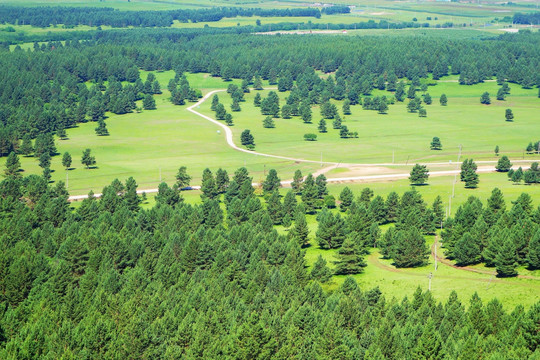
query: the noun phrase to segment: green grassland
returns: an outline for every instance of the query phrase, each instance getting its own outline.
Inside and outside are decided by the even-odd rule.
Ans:
[[[297,168],[307,171],[313,171],[314,165],[297,164],[291,161],[264,158],[232,150],[226,145],[223,133],[218,134],[219,127],[201,118],[195,116],[186,110],[187,104],[183,106],[174,106],[168,101],[169,94],[166,88],[168,81],[174,76],[173,72],[155,73],[165,93],[156,97],[157,110],[121,115],[108,114],[106,121],[110,136],[100,137],[95,134],[96,123],[88,122],[67,130],[68,140],[56,140],[58,153],[70,152],[73,158],[73,170],[65,171],[61,166],[61,156],[54,156],[51,163],[52,179],[67,181],[70,194],[85,194],[91,189],[98,192],[115,178],[124,180],[131,176],[137,180],[141,189],[157,188],[160,180],[173,183],[175,174],[180,166],[187,166],[194,179],[194,184],[198,184],[203,170],[208,167],[214,170],[221,167],[231,172],[242,166],[248,167],[257,182],[262,179],[265,168],[275,168],[285,176],[291,176]],[[201,74],[187,76],[190,82],[196,88],[204,89],[204,93],[213,88],[226,87],[227,84],[220,79]],[[97,162],[98,169],[85,169],[80,162],[82,151],[89,147]],[[41,173],[37,159],[20,157],[24,174]],[[5,157],[0,159],[0,167],[5,161]]]
[[[255,137],[257,151],[319,161],[322,151],[323,161],[339,162],[347,169],[347,163],[390,163],[395,150],[395,163],[456,162],[459,144],[463,146],[462,158],[471,156],[476,160],[496,160],[492,149],[499,144],[502,154],[507,154],[514,159],[523,158],[523,149],[529,141],[535,141],[538,101],[535,90],[522,89],[511,84],[511,94],[504,103],[494,100],[491,106],[480,105],[478,98],[483,91],[495,92],[498,86],[493,82],[470,86],[461,86],[454,82],[442,82],[428,89],[434,98],[435,104],[428,106],[428,117],[424,119],[406,112],[405,105],[391,105],[388,115],[380,115],[373,111],[362,110],[360,106],[352,106],[353,115],[345,117],[344,124],[360,134],[358,139],[340,139],[337,130],[331,129],[331,120],[327,122],[328,133],[319,135],[317,142],[304,142],[303,134],[309,132],[317,133],[318,109],[314,108],[313,124],[305,124],[298,118],[288,119],[276,119],[276,129],[266,129],[262,127],[263,114],[251,104],[255,91],[247,94],[240,113],[233,113],[235,142],[239,143],[239,133],[248,127]],[[66,171],[61,167],[61,155],[52,159],[53,180],[68,180],[71,194],[83,194],[92,189],[96,192],[115,178],[124,179],[132,175],[138,181],[141,189],[155,189],[161,180],[171,183],[179,166],[186,165],[194,178],[193,184],[198,184],[203,169],[223,167],[231,172],[244,164],[254,176],[254,181],[260,181],[264,176],[265,169],[276,168],[282,179],[290,179],[297,167],[305,173],[320,169],[320,165],[268,158],[239,152],[229,148],[219,127],[187,111],[186,106],[174,106],[168,100],[169,93],[164,89],[164,94],[156,96],[157,110],[121,115],[108,114],[107,125],[111,136],[97,137],[94,131],[96,124],[89,122],[67,130],[69,140],[57,140],[58,153],[68,152],[72,153],[74,170]],[[492,188],[491,183],[504,188],[537,191],[537,187],[512,185],[503,174],[480,174],[480,190],[467,190],[471,192]],[[228,83],[205,74],[188,74],[188,79],[193,87],[208,91],[227,88]],[[421,190],[438,194],[451,183],[450,177],[435,177]],[[89,170],[80,165],[80,156],[85,148],[90,148],[96,157],[98,168]],[[20,158],[26,174],[42,172],[35,158]],[[439,136],[443,144],[443,151],[429,151],[429,144],[433,136]],[[155,73],[163,88],[173,76],[172,71]],[[504,121],[504,110],[507,106],[513,108],[516,119],[511,123]],[[330,171],[328,177],[350,176],[350,170],[341,168]],[[449,106],[439,106],[437,98],[443,91],[449,96]],[[373,184],[387,189],[396,184],[408,185],[406,180]],[[212,116],[209,99],[197,110]],[[388,167],[387,172],[401,173],[409,171],[407,167]],[[220,101],[229,106],[231,97],[224,92],[219,92]],[[443,167],[430,167],[432,171],[454,169],[454,163]],[[525,155],[526,159],[534,159],[535,155]],[[282,99],[288,94],[279,92]],[[450,77],[442,81],[455,81]]]
[[[495,95],[499,86],[494,81],[471,86],[459,85],[452,76],[427,89],[433,99],[433,105],[426,105],[428,116],[421,119],[417,113],[409,113],[406,109],[407,101],[390,106],[388,114],[379,114],[375,111],[363,110],[360,105],[351,107],[352,115],[345,116],[343,123],[348,129],[359,133],[359,138],[341,139],[338,130],[332,129],[332,120],[327,120],[328,133],[318,133],[317,124],[321,117],[318,106],[313,108],[313,123],[305,124],[298,116],[291,119],[276,119],[276,127],[272,129],[263,128],[262,121],[265,116],[261,115],[260,109],[253,106],[254,91],[245,96],[247,102],[241,103],[242,111],[233,114],[235,124],[233,131],[238,142],[241,132],[246,128],[252,130],[257,146],[256,150],[261,152],[317,160],[322,154],[325,161],[345,163],[389,163],[395,151],[395,163],[416,162],[447,162],[456,159],[461,144],[463,157],[472,157],[476,160],[495,160],[493,150],[498,144],[502,153],[514,157],[523,157],[523,150],[538,127],[537,111],[540,100],[535,89],[523,89],[516,85],[511,86],[511,95],[504,101],[495,101]],[[429,145],[433,136],[439,136],[443,144],[443,151],[429,151]],[[484,90],[492,94],[492,105],[481,105],[479,99]],[[515,122],[504,121],[505,108],[512,108],[515,116]],[[228,109],[232,101],[228,93],[219,93],[220,100]],[[306,133],[317,133],[317,142],[305,142],[302,137]],[[201,112],[213,117],[210,107],[212,103],[208,101],[201,105]],[[443,92],[448,96],[448,106],[440,106],[438,99]],[[374,95],[393,95],[385,91],[375,91]],[[279,93],[283,104],[287,93]],[[341,113],[342,102],[335,102]],[[266,96],[269,91],[261,91],[262,97]]]
[[[439,262],[435,271],[434,260],[431,256],[426,266],[409,269],[396,269],[392,264],[391,260],[382,259],[380,254],[376,249],[372,249],[370,254],[365,258],[367,265],[363,274],[354,275],[355,279],[363,289],[370,289],[378,286],[384,295],[390,299],[394,297],[400,299],[406,296],[411,297],[419,285],[424,291],[428,289],[429,282],[428,275],[433,274],[431,290],[435,300],[444,302],[448,297],[451,291],[456,291],[462,303],[466,305],[473,294],[477,291],[483,301],[487,302],[494,298],[498,298],[504,305],[505,309],[511,309],[520,304],[527,307],[540,300],[540,284],[539,279],[522,279],[518,278],[506,279],[500,279],[489,274],[477,273],[454,268]],[[331,268],[335,259],[336,250],[323,250],[314,245],[306,249],[306,260],[311,266],[319,255],[323,256]],[[335,276],[330,283],[326,285],[326,289],[335,289],[345,280],[345,276]],[[494,273],[494,269],[476,266],[478,269]],[[434,236],[428,237],[427,241],[430,246],[434,243]],[[531,274],[520,267],[519,272]],[[443,251],[438,249],[439,257]]]

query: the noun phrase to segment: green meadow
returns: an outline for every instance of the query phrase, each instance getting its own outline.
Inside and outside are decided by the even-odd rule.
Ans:
[[[511,85],[511,92],[506,101],[496,101],[492,95],[492,104],[487,106],[479,104],[479,95],[486,90],[494,95],[498,87],[494,81],[472,86],[459,85],[454,77],[450,77],[429,88],[435,104],[427,106],[428,118],[419,118],[417,113],[407,113],[404,103],[391,105],[387,115],[381,115],[374,111],[364,110],[358,105],[352,107],[352,115],[344,117],[344,124],[352,131],[359,131],[359,138],[341,139],[337,130],[332,129],[331,120],[327,121],[328,132],[324,134],[317,133],[317,123],[320,118],[318,106],[313,108],[313,124],[304,124],[300,118],[276,119],[276,129],[262,128],[263,114],[252,104],[256,91],[246,94],[246,102],[241,103],[242,111],[233,113],[235,142],[240,143],[239,136],[244,129],[250,129],[255,137],[256,151],[310,160],[320,160],[322,152],[322,161],[340,163],[340,168],[331,170],[327,177],[345,177],[380,173],[381,169],[376,168],[359,173],[348,164],[367,163],[391,163],[394,155],[394,162],[404,164],[444,162],[453,161],[446,166],[431,166],[431,171],[455,169],[460,144],[463,158],[471,157],[477,160],[495,161],[494,146],[499,145],[501,154],[509,155],[511,159],[534,159],[539,156],[522,154],[528,141],[538,141],[534,137],[537,126],[536,110],[539,101],[536,90],[521,89],[518,85]],[[175,173],[180,166],[187,166],[194,179],[192,184],[198,184],[203,168],[215,169],[222,167],[231,172],[242,166],[246,166],[257,182],[264,178],[265,171],[274,167],[283,180],[290,179],[297,168],[306,173],[322,168],[319,164],[301,163],[258,156],[235,151],[226,145],[223,132],[219,127],[187,111],[186,106],[174,106],[169,102],[166,87],[174,72],[163,72],[155,74],[164,89],[164,94],[156,96],[157,110],[121,115],[108,114],[106,121],[110,136],[100,137],[95,134],[96,123],[88,122],[67,130],[68,140],[57,140],[58,153],[70,152],[73,158],[73,170],[65,171],[61,165],[61,155],[52,158],[53,180],[66,180],[71,194],[85,194],[91,189],[96,192],[116,178],[123,180],[131,176],[137,180],[141,189],[155,189],[160,181],[173,182]],[[188,74],[188,79],[193,87],[201,89],[206,93],[215,89],[224,89],[230,84],[207,74]],[[537,191],[537,187],[510,184],[503,174],[480,174],[480,190],[492,188],[490,178],[501,187],[517,188]],[[80,162],[82,150],[90,148],[97,161],[98,169],[85,169]],[[450,185],[453,177],[433,177],[425,191],[439,193],[438,182],[443,187]],[[20,158],[26,174],[42,172],[35,158]],[[440,151],[428,150],[432,136],[440,136],[444,149]],[[406,173],[411,166],[389,166],[382,169],[385,173]],[[210,98],[196,110],[213,117]],[[515,115],[515,122],[504,121],[504,109],[512,108]],[[219,100],[229,108],[231,100],[227,92],[218,92]],[[303,135],[310,132],[318,134],[318,142],[303,141]],[[440,106],[437,99],[442,92],[448,95],[448,107]],[[409,185],[406,180],[373,184],[387,189],[389,184]],[[283,101],[288,93],[278,93]],[[377,90],[375,94],[391,94]]]
[[[324,161],[343,163],[391,163],[393,154],[395,163],[434,162],[456,161],[461,146],[462,157],[472,157],[476,160],[496,160],[493,150],[497,144],[502,154],[517,158],[535,158],[534,155],[523,155],[523,150],[530,141],[537,141],[533,135],[538,127],[537,109],[540,102],[537,89],[523,89],[516,85],[511,85],[511,93],[504,102],[496,100],[495,96],[499,86],[493,81],[471,86],[459,85],[455,77],[449,77],[428,88],[428,92],[433,98],[433,105],[425,105],[428,117],[422,118],[406,109],[407,100],[389,106],[388,114],[380,114],[372,110],[363,110],[361,105],[351,106],[352,115],[343,116],[343,123],[349,130],[358,132],[359,138],[341,139],[338,130],[332,128],[332,119],[326,120],[328,133],[318,133],[317,128],[321,116],[318,106],[313,107],[312,124],[305,124],[299,116],[291,119],[275,119],[276,128],[264,128],[261,121],[266,117],[260,113],[260,109],[253,106],[255,91],[245,95],[246,101],[241,104],[242,111],[232,113],[234,120],[233,130],[237,142],[243,129],[250,129],[254,136],[257,151],[306,159],[318,160],[322,156]],[[443,151],[433,151],[428,148],[433,136],[439,136],[443,145]],[[491,105],[480,105],[480,95],[486,91],[490,92],[492,99]],[[217,94],[226,108],[230,110],[231,97],[223,91]],[[213,117],[210,100],[201,105],[201,112]],[[506,108],[511,108],[516,118],[513,122],[506,122],[504,116]],[[318,137],[314,142],[303,142],[304,133],[316,133]],[[439,105],[439,96],[444,93],[448,98],[448,106]],[[372,95],[393,96],[390,92],[375,90]],[[282,105],[288,93],[279,93]],[[333,101],[341,112],[343,102]],[[268,90],[260,92],[263,97],[267,96]]]

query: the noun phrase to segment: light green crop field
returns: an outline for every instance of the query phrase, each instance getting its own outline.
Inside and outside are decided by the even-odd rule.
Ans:
[[[463,157],[472,157],[476,160],[495,160],[493,149],[499,144],[501,153],[516,158],[535,156],[522,154],[529,141],[539,141],[534,138],[538,125],[538,109],[540,105],[537,89],[523,89],[516,85],[511,85],[511,95],[504,101],[496,101],[495,95],[499,86],[493,81],[471,86],[459,85],[454,77],[450,77],[427,89],[433,99],[433,105],[425,105],[428,117],[420,118],[417,113],[409,113],[406,109],[407,101],[389,106],[388,114],[379,114],[375,111],[362,109],[360,105],[351,106],[352,115],[344,116],[343,124],[351,131],[358,131],[359,138],[340,139],[338,130],[332,129],[332,119],[327,120],[328,133],[317,133],[317,123],[321,119],[319,107],[313,107],[313,123],[304,124],[299,116],[288,119],[275,119],[276,127],[270,129],[262,127],[262,120],[266,117],[252,104],[256,91],[246,94],[246,102],[241,103],[242,111],[233,113],[235,140],[239,142],[240,134],[244,129],[250,129],[254,136],[257,151],[314,160],[320,159],[321,153],[324,161],[344,163],[390,163],[394,151],[395,163],[416,162],[442,162],[455,161],[461,145]],[[428,150],[433,136],[439,136],[443,145],[443,151]],[[480,95],[487,90],[492,96],[492,105],[482,105],[479,101]],[[217,95],[228,110],[232,101],[229,95],[223,92]],[[506,108],[512,108],[516,120],[508,123],[504,118]],[[302,141],[304,133],[316,133],[319,140],[312,142]],[[201,105],[201,112],[213,117],[210,107],[212,102],[208,101]],[[448,106],[440,106],[439,98],[444,92],[448,98]],[[390,92],[374,90],[374,95],[393,96]],[[279,93],[281,105],[285,103],[286,93]],[[342,102],[335,102],[341,114]],[[260,93],[264,98],[269,92],[265,90]]]

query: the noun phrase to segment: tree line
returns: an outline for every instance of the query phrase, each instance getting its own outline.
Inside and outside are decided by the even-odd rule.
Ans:
[[[419,287],[410,298],[388,299],[377,289],[364,289],[350,276],[333,292],[325,292],[320,282],[328,279],[328,268],[321,257],[311,269],[306,268],[305,252],[299,239],[304,233],[296,224],[287,235],[276,232],[271,198],[276,197],[277,173],[269,174],[262,186],[268,197],[265,204],[254,193],[249,172],[239,168],[231,178],[221,169],[214,174],[205,169],[201,204],[193,205],[182,200],[181,189],[191,181],[186,169],[180,167],[175,185],[161,184],[154,208],[142,209],[136,181],[131,177],[124,182],[116,180],[104,188],[99,199],[90,194],[75,211],[70,208],[67,191],[62,181],[49,186],[41,176],[32,175],[24,178],[9,176],[0,183],[0,280],[0,358],[86,358],[90,359],[127,358],[233,358],[288,359],[292,357],[358,359],[396,359],[404,357],[426,359],[461,358],[529,358],[538,352],[540,302],[526,310],[521,306],[507,312],[497,299],[484,303],[476,294],[465,304],[453,293],[441,304]],[[421,218],[418,194],[406,193],[398,201],[395,194],[387,211],[377,212],[379,221],[397,221],[395,231],[396,244],[390,254],[400,260],[399,243],[415,233],[407,227]],[[362,266],[352,244],[369,232],[362,226],[362,233],[346,234],[338,254],[336,269],[343,274]],[[343,194],[340,206],[360,225],[379,199],[366,189],[357,200]],[[318,246],[334,248],[344,235],[328,237],[329,229],[342,229],[341,212],[335,215],[328,209],[319,213]],[[297,182],[292,190],[310,194],[319,202],[323,188],[296,174]],[[301,223],[303,203],[295,207],[295,222]],[[226,204],[226,212],[219,204],[221,196]]]
[[[112,8],[84,7],[44,6],[34,7],[0,6],[0,23],[4,23],[20,25],[28,25],[45,28],[52,26],[61,25],[68,28],[80,25],[96,26],[129,27],[170,27],[175,20],[183,23],[192,22],[215,22],[227,18],[233,18],[239,16],[250,17],[254,16],[267,17],[308,17],[321,18],[321,11],[317,8],[268,9],[258,8],[226,7],[215,7],[207,9],[189,9],[158,11],[147,11],[117,10]]]
[[[445,223],[442,238],[447,257],[455,260],[458,265],[462,266],[480,263],[484,263],[489,267],[495,267],[498,276],[504,277],[517,276],[517,266],[526,266],[530,269],[540,269],[540,209],[533,208],[531,195],[523,192],[513,204],[511,209],[507,210],[503,194],[499,189],[495,188],[485,205],[477,198],[471,195],[466,203],[459,207],[455,216],[448,219]]]

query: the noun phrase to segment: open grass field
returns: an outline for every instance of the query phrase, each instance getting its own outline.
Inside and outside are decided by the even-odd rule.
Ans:
[[[445,166],[429,166],[432,171],[455,169],[460,144],[462,144],[462,158],[472,157],[476,160],[496,161],[493,150],[496,145],[512,159],[535,159],[534,155],[523,155],[523,149],[529,141],[536,141],[537,118],[535,110],[539,101],[534,90],[526,90],[512,84],[511,94],[505,102],[494,101],[490,106],[480,105],[478,98],[483,91],[495,92],[498,86],[493,82],[470,86],[459,86],[452,76],[429,89],[436,103],[428,107],[428,117],[424,119],[406,112],[405,105],[390,105],[389,115],[380,115],[373,111],[362,110],[360,106],[352,107],[353,115],[345,117],[345,125],[360,134],[358,139],[340,139],[337,130],[331,129],[331,121],[327,121],[328,133],[319,135],[317,142],[304,142],[303,134],[309,132],[317,133],[318,109],[314,107],[314,124],[304,124],[299,118],[276,120],[276,129],[262,128],[263,115],[252,105],[253,91],[247,95],[241,112],[233,113],[235,124],[232,129],[238,144],[241,131],[248,128],[253,132],[259,152],[313,160],[327,161],[341,163],[340,168],[329,171],[327,177],[345,177],[378,173],[406,173],[414,162],[453,162]],[[140,189],[155,189],[161,180],[172,183],[178,167],[185,165],[194,178],[193,184],[198,184],[203,169],[223,167],[231,172],[241,166],[247,166],[257,183],[263,179],[265,171],[275,167],[283,180],[290,179],[297,168],[306,173],[320,169],[321,165],[268,158],[239,152],[229,148],[219,127],[187,111],[186,106],[173,106],[168,100],[168,92],[164,89],[164,94],[156,97],[158,110],[120,115],[108,114],[107,125],[111,136],[99,137],[94,133],[95,123],[80,124],[77,128],[68,129],[68,140],[56,140],[59,153],[67,151],[72,153],[74,170],[66,171],[62,168],[60,155],[52,159],[53,180],[68,180],[70,194],[86,194],[91,188],[96,192],[116,178],[124,180],[132,175],[138,182]],[[480,189],[464,191],[464,195],[475,192],[488,194],[495,185],[517,193],[524,191],[537,192],[539,187],[510,184],[504,174],[480,174]],[[191,85],[206,93],[214,89],[225,89],[228,83],[205,74],[188,74]],[[432,177],[429,186],[420,188],[433,198],[438,194],[444,197],[452,183],[452,177]],[[409,166],[396,166],[376,167],[359,172],[348,163],[391,163],[393,151],[395,164],[408,162]],[[84,148],[91,148],[99,168],[87,170],[80,163],[80,157]],[[406,179],[372,184],[386,192],[395,186],[405,189],[409,186]],[[21,158],[25,174],[42,172],[35,158]],[[429,151],[429,144],[433,136],[439,136],[443,144],[443,151]],[[164,88],[173,75],[172,71],[155,74]],[[512,124],[503,120],[505,107],[512,107],[516,118]],[[443,91],[449,96],[449,106],[441,107],[436,99]],[[214,116],[209,108],[211,101],[207,100],[196,110]],[[219,92],[220,101],[230,105],[230,96],[224,92]],[[280,92],[282,99],[287,95]],[[6,158],[0,158],[1,165]]]
[[[363,274],[354,275],[355,279],[364,290],[379,287],[383,294],[389,299],[393,298],[400,299],[406,296],[410,298],[419,285],[423,291],[428,290],[429,283],[428,274],[433,273],[431,288],[432,294],[437,301],[445,302],[452,291],[456,291],[462,303],[467,306],[472,295],[477,292],[485,303],[496,297],[501,301],[506,309],[511,309],[520,304],[527,308],[537,302],[540,298],[540,277],[533,279],[522,279],[518,278],[502,279],[493,276],[494,268],[486,268],[481,265],[475,266],[477,270],[488,272],[485,274],[462,270],[438,262],[436,271],[433,257],[430,257],[428,265],[422,267],[410,269],[396,269],[391,260],[382,259],[380,254],[375,248],[365,259],[367,265]],[[321,250],[315,244],[306,250],[306,259],[311,266],[319,255],[323,256],[332,268],[336,250]],[[335,276],[330,283],[326,285],[326,289],[335,289],[345,280],[346,276]],[[434,243],[434,236],[427,237],[427,241],[430,246]],[[520,274],[532,275],[527,270],[519,268]],[[441,257],[443,252],[439,247],[438,253]]]
[[[69,152],[73,158],[73,170],[65,171],[61,165],[61,156],[55,156],[52,160],[53,180],[67,180],[70,194],[85,194],[91,189],[98,192],[115,178],[124,180],[131,176],[137,180],[141,189],[157,188],[160,180],[172,183],[179,166],[187,166],[194,179],[194,184],[198,184],[202,172],[206,166],[216,171],[220,166],[231,172],[242,166],[248,167],[253,174],[255,182],[261,180],[265,169],[275,168],[285,176],[292,176],[296,169],[300,167],[304,171],[313,170],[313,165],[296,164],[291,161],[274,160],[237,152],[227,147],[222,133],[218,134],[219,128],[205,120],[195,116],[186,110],[187,105],[175,106],[168,101],[167,82],[174,76],[172,72],[155,74],[164,89],[164,95],[156,96],[157,110],[121,115],[107,114],[111,117],[105,120],[111,136],[98,137],[95,132],[96,123],[89,122],[67,131],[69,140],[57,140],[57,148],[59,153]],[[193,87],[207,90],[227,86],[223,81],[203,74],[187,76]],[[97,169],[85,169],[80,162],[82,151],[90,147],[97,160]],[[41,172],[36,158],[21,158],[22,167],[26,174]],[[5,157],[0,159],[1,167],[5,161]]]
[[[502,154],[522,158],[524,149],[530,141],[538,141],[533,138],[539,123],[537,113],[540,102],[537,89],[523,89],[516,85],[511,86],[511,95],[504,101],[495,100],[495,95],[499,87],[494,81],[472,86],[459,85],[454,77],[448,77],[434,86],[429,87],[428,91],[433,98],[433,105],[426,105],[428,117],[420,118],[417,113],[409,113],[406,109],[407,101],[390,106],[388,114],[379,114],[375,111],[362,109],[360,105],[351,106],[352,114],[344,117],[343,123],[348,129],[359,133],[359,138],[341,139],[338,130],[332,129],[332,120],[327,120],[328,133],[318,133],[317,125],[321,115],[318,107],[313,107],[313,123],[305,124],[298,116],[291,119],[276,119],[276,127],[272,129],[263,128],[262,120],[266,117],[260,114],[260,109],[253,106],[254,91],[245,96],[247,102],[241,103],[242,111],[233,114],[235,124],[233,128],[238,143],[241,132],[247,128],[253,133],[257,145],[256,150],[261,152],[317,160],[322,156],[323,160],[342,163],[390,163],[394,152],[395,163],[416,162],[455,162],[461,145],[463,157],[472,157],[476,160],[496,160],[493,151],[498,144]],[[433,136],[440,136],[444,150],[438,151],[428,150]],[[484,90],[492,94],[492,105],[481,105],[479,99]],[[218,94],[220,100],[228,109],[232,101],[229,95],[223,92]],[[515,122],[504,121],[505,108],[511,108],[515,115]],[[306,133],[315,133],[319,136],[317,142],[305,142],[302,137]],[[208,101],[201,105],[201,112],[213,117],[210,107],[212,102]],[[444,92],[448,98],[448,106],[440,106],[438,99]],[[393,95],[385,91],[375,91],[374,95]],[[281,104],[285,103],[286,93],[279,93]],[[335,102],[341,113],[342,102]],[[267,96],[268,91],[261,91],[263,97]]]

